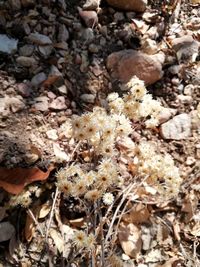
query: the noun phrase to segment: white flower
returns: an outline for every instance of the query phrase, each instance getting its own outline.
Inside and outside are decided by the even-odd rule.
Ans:
[[[112,205],[114,201],[114,197],[112,193],[105,193],[103,196],[103,203],[106,205]]]

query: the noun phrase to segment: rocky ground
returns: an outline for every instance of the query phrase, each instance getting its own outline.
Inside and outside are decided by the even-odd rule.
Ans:
[[[118,246],[118,253],[123,261],[123,266],[155,267],[182,266],[200,266],[200,249],[199,245],[200,227],[199,193],[200,165],[200,68],[199,60],[200,22],[200,8],[198,0],[185,1],[147,1],[137,0],[133,5],[127,0],[110,0],[106,1],[92,0],[83,1],[75,0],[66,1],[62,0],[9,0],[0,2],[0,161],[1,167],[11,168],[22,167],[28,168],[37,167],[44,171],[53,165],[57,169],[70,160],[70,156],[74,148],[73,140],[69,142],[69,120],[73,114],[81,114],[92,109],[96,105],[104,106],[106,97],[109,92],[123,93],[127,82],[135,75],[144,81],[150,93],[166,108],[160,119],[159,127],[152,130],[136,127],[133,139],[136,143],[142,139],[151,140],[156,143],[159,152],[171,154],[180,170],[183,181],[180,195],[174,201],[156,205],[156,203],[139,203],[143,208],[150,204],[151,219],[137,221],[136,225],[140,225],[143,244],[135,259]],[[53,248],[44,250],[42,255],[36,254],[40,234],[30,233],[27,229],[26,209],[19,207],[10,210],[5,204],[9,196],[3,189],[0,193],[0,229],[5,222],[15,225],[16,239],[10,238],[0,239],[0,261],[3,266],[76,266],[80,265],[66,265]],[[43,203],[53,197],[55,179],[53,173],[42,187],[45,193]],[[41,215],[40,220],[47,217],[53,202],[47,204],[48,212]],[[41,203],[36,200],[36,204],[30,209],[33,213],[37,203]],[[65,218],[65,222],[69,222],[69,218]],[[46,223],[43,219],[41,227]],[[76,227],[76,222],[70,223]],[[17,226],[13,223],[18,220]],[[75,214],[80,213],[72,210]]]

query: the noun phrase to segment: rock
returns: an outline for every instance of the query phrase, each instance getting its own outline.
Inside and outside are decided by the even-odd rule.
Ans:
[[[57,130],[53,129],[49,130],[46,132],[47,137],[52,140],[57,140],[58,139]]]
[[[49,57],[53,50],[53,47],[50,45],[46,45],[44,46],[39,46],[38,49],[40,53],[45,59]]]
[[[88,11],[82,10],[79,6],[78,8],[79,14],[80,16],[83,20],[87,27],[92,28],[96,25],[97,25],[98,21],[98,17],[96,12],[94,11]]]
[[[31,7],[35,5],[35,0],[21,0],[22,6],[25,7]]]
[[[98,46],[92,43],[91,43],[88,48],[89,52],[94,53],[98,53],[99,49]]]
[[[86,10],[94,10],[98,9],[100,4],[100,0],[86,0],[85,4],[83,5],[83,9]]]
[[[95,99],[95,95],[91,94],[82,94],[80,97],[81,100],[87,103],[94,103]]]
[[[20,94],[24,97],[29,97],[31,93],[31,91],[30,86],[26,83],[20,83],[18,84],[17,85],[17,90],[19,93]]]
[[[0,34],[0,52],[1,52],[5,53],[10,54],[14,53],[17,49],[18,40],[14,39],[15,38],[10,38],[6,35],[4,34]]]
[[[63,94],[67,94],[67,87],[65,85],[61,85],[63,86],[58,87],[58,91]]]
[[[192,36],[190,35],[186,35],[172,40],[172,48],[176,53],[179,62],[180,61],[186,61],[188,60],[192,62],[195,62],[198,55],[198,52],[200,45],[198,41],[194,40]]]
[[[119,22],[125,19],[124,14],[121,12],[116,12],[114,15],[114,20],[115,22]]]
[[[37,61],[32,57],[20,56],[18,58],[17,56],[16,62],[21,65],[25,67],[32,67],[37,65]]]
[[[94,39],[95,38],[93,30],[90,28],[85,28],[87,29],[82,29],[80,33],[80,39],[87,44],[91,43]]]
[[[18,97],[6,97],[6,105],[9,106],[9,107],[13,113],[16,113],[24,109],[25,108],[25,104],[23,102],[21,98],[20,100],[21,96],[20,98]]]
[[[115,52],[108,56],[107,61],[107,67],[111,74],[112,78],[118,79],[122,82],[126,83],[135,75],[146,83],[146,85],[152,84],[162,78],[163,74],[162,68],[162,64],[164,60],[164,56],[162,54],[148,55],[138,51],[129,49],[130,50],[124,50],[117,52]]]
[[[31,56],[32,55],[34,50],[34,46],[32,45],[23,45],[25,46],[20,47],[19,52],[20,56]]]
[[[184,94],[190,96],[192,96],[194,89],[194,85],[193,84],[189,84],[185,86],[184,89]]]
[[[59,81],[62,81],[63,79],[62,73],[60,72],[56,66],[52,65],[50,71],[50,72],[47,79],[44,81],[43,86],[48,87],[54,84]]]
[[[31,82],[32,86],[37,87],[43,82],[47,79],[47,77],[45,73],[43,72],[36,74],[31,80]]]
[[[128,11],[143,12],[145,11],[147,4],[147,0],[107,0],[108,4],[116,8]]]
[[[48,36],[42,34],[36,33],[32,33],[28,36],[28,40],[35,44],[40,45],[51,45],[52,43],[52,42]]]
[[[44,96],[40,97],[37,97],[34,99],[36,103],[33,105],[34,108],[39,111],[44,111],[42,112],[48,111],[49,108],[48,99],[49,101],[48,97]]]
[[[69,38],[69,33],[65,25],[63,24],[59,26],[59,30],[57,40],[62,43],[62,42],[66,42]]]
[[[178,99],[180,103],[184,104],[188,104],[192,103],[193,99],[192,96],[188,95],[178,95],[177,98]]]
[[[159,114],[158,117],[159,124],[161,124],[167,121],[173,116],[176,116],[174,115],[178,112],[177,111],[176,109],[168,108],[163,108]]]
[[[65,97],[61,96],[59,97],[58,97],[52,101],[53,102],[49,105],[49,109],[50,108],[54,110],[63,110],[67,109],[67,106],[65,102]]]
[[[169,139],[178,140],[185,139],[190,136],[191,130],[191,119],[189,115],[185,113],[184,113],[174,117],[174,118],[165,123],[161,125],[161,134],[164,139]]]
[[[21,4],[20,0],[8,0],[10,6],[12,10],[17,11],[21,9]]]

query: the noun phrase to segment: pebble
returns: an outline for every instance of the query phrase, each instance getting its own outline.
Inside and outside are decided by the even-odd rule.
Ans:
[[[185,139],[190,136],[191,132],[191,118],[188,114],[184,113],[179,115],[178,115],[173,118],[167,122],[161,125],[161,134],[164,139],[169,139],[178,140]]]
[[[21,0],[21,3],[23,7],[31,7],[35,5],[35,0]]]
[[[94,11],[88,11],[82,10],[79,6],[78,8],[79,14],[81,18],[82,18],[85,23],[87,27],[92,28],[96,25],[97,25],[98,21],[98,17],[96,12]]]
[[[194,89],[194,85],[193,84],[189,84],[185,86],[184,89],[184,94],[190,96],[192,96]]]
[[[43,46],[38,46],[38,50],[40,53],[44,58],[48,58],[52,52],[53,51],[53,47],[50,45],[47,45]]]
[[[83,5],[83,9],[86,10],[94,10],[98,9],[100,4],[100,0],[86,0],[85,4]]]
[[[65,101],[65,97],[61,96],[58,97],[52,101],[52,102],[49,106],[50,109],[57,110],[63,110],[67,109],[67,106]]]
[[[188,104],[192,103],[193,100],[191,96],[189,95],[178,95],[177,98],[178,99],[180,103],[184,104]]]
[[[58,139],[58,137],[57,130],[53,129],[48,131],[47,130],[46,134],[49,139],[54,140],[54,141]]]
[[[116,12],[114,15],[114,21],[117,22],[123,21],[125,18],[123,13],[121,12]]]
[[[22,99],[21,100],[21,96],[17,96],[19,97],[7,97],[6,100],[6,105],[9,106],[9,107],[13,113],[16,113],[24,109],[25,107],[25,105]]]
[[[17,11],[19,11],[21,8],[21,4],[20,0],[8,0],[9,3],[12,9],[12,10]]]
[[[81,100],[87,103],[94,103],[95,99],[95,95],[91,94],[82,94],[80,97]]]
[[[17,49],[18,40],[14,39],[15,38],[10,38],[6,35],[4,34],[0,34],[0,52],[1,52],[5,53],[10,54],[14,53]]]
[[[20,56],[27,56],[25,57],[30,56],[33,54],[34,50],[34,46],[32,45],[25,45],[21,47],[20,46],[19,52]]]
[[[25,67],[32,67],[37,65],[37,61],[32,57],[20,56],[16,58],[16,62],[21,65]]]
[[[32,33],[28,36],[28,40],[38,45],[51,45],[52,43],[52,42],[48,36],[42,34],[36,33]]]
[[[32,86],[37,87],[43,82],[47,79],[47,75],[43,72],[41,72],[37,74],[31,79],[31,82]]]
[[[196,161],[194,157],[188,156],[190,157],[187,157],[186,161],[186,165],[191,166],[189,165],[193,165]]]
[[[63,86],[58,87],[58,91],[63,94],[67,94],[67,87],[65,85],[61,85]]]
[[[58,42],[66,42],[69,38],[69,33],[65,25],[63,24],[62,23],[59,27],[58,37],[57,38]]]
[[[147,4],[147,0],[116,0],[107,0],[108,4],[119,9],[128,11],[143,12],[145,11]]]
[[[180,80],[177,78],[173,78],[171,81],[173,85],[178,86],[180,84]]]
[[[85,28],[87,29],[82,29],[80,38],[84,41],[85,41],[86,44],[91,43],[94,39],[95,38],[93,30],[90,28]]]
[[[99,49],[97,45],[93,44],[90,44],[88,48],[89,52],[94,53],[98,53]]]
[[[29,97],[31,93],[30,85],[29,85],[26,83],[18,83],[17,86],[17,90],[19,93],[20,94],[24,97]]]

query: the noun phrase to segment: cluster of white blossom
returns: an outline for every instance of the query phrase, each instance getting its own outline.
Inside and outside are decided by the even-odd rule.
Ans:
[[[129,93],[124,95],[123,97],[119,97],[118,93],[112,93],[107,97],[109,104],[110,110],[112,114],[122,114],[126,115],[129,119],[137,121],[141,120],[145,120],[145,124],[147,128],[153,128],[157,126],[159,122],[158,117],[161,112],[164,108],[161,105],[157,100],[152,99],[152,95],[148,94],[143,81],[139,80],[137,77],[133,77],[128,84]]]

